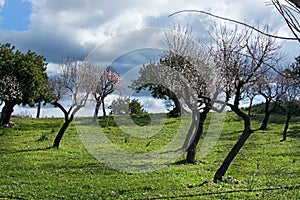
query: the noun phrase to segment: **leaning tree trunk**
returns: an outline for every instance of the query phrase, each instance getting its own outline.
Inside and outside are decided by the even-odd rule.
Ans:
[[[266,111],[264,118],[260,127],[259,130],[266,130],[267,128],[267,127],[271,113],[273,112],[269,111],[267,113]]]
[[[209,109],[204,109],[206,110],[202,113],[200,113],[200,116],[198,125],[197,130],[194,137],[192,142],[188,148],[187,152],[186,161],[189,163],[193,164],[195,163],[196,151],[197,146],[201,137],[203,133],[205,119],[207,118],[207,115],[209,111]]]
[[[96,106],[94,112],[94,114],[92,122],[97,122],[98,113],[101,105],[101,101],[98,101],[97,99]]]
[[[102,99],[101,100],[103,112],[103,116],[106,117],[106,113],[104,101],[104,98]]]
[[[11,116],[14,110],[15,109],[13,109],[16,104],[17,103],[11,102],[5,102],[5,104],[3,108],[2,109],[1,117],[0,126],[5,126],[3,125],[9,124]]]
[[[268,125],[269,119],[271,114],[273,113],[277,106],[277,105],[276,101],[275,103],[271,109],[270,108],[270,101],[266,101],[265,109],[265,113],[264,118],[260,127],[259,130],[266,130]]]
[[[60,103],[56,102],[54,102],[53,105],[56,106],[61,109],[65,116],[65,121],[61,128],[60,129],[54,141],[53,146],[55,148],[59,148],[59,145],[65,132],[73,120],[75,115],[79,109],[83,106],[71,106],[71,107],[68,112]],[[73,107],[74,107],[75,107],[74,110]],[[72,112],[72,108],[73,110]]]
[[[284,130],[283,133],[283,139],[280,141],[286,141],[288,126],[289,128],[289,123],[291,119],[291,112],[290,107],[287,111],[286,119],[285,124]]]
[[[60,129],[55,139],[53,144],[53,148],[59,148],[59,145],[64,134],[67,129],[72,121],[72,119],[66,121],[65,122]]]
[[[237,108],[232,107],[232,110],[239,116],[243,118],[244,122],[244,128],[243,132],[241,136],[237,142],[226,157],[222,164],[215,174],[213,182],[222,181],[222,178],[225,174],[231,163],[234,159],[247,140],[251,134],[252,133],[251,126],[250,116],[247,115]]]

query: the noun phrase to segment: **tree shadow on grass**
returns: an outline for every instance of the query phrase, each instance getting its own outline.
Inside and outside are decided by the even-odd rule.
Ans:
[[[17,153],[32,152],[39,151],[43,151],[51,149],[53,149],[53,148],[52,146],[48,146],[48,147],[39,148],[31,149],[27,149],[13,150],[9,151],[9,150],[0,151],[2,153],[12,154]]]
[[[288,128],[290,129],[287,134],[287,137],[296,138],[300,138],[300,126],[295,126]]]
[[[185,160],[187,159],[184,159],[171,163],[171,165],[185,165],[190,164]]]

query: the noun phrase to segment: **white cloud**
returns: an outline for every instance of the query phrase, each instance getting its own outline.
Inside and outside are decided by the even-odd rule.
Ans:
[[[75,0],[29,0],[32,4],[32,12],[30,16],[30,30],[21,32],[3,31],[0,30],[1,37],[0,42],[11,42],[18,48],[24,50],[31,49],[45,55],[49,62],[59,62],[60,59],[71,55],[82,57],[86,55],[92,49],[109,38],[123,32],[149,26],[164,27],[171,27],[176,23],[180,23],[184,24],[189,23],[193,25],[193,29],[202,37],[208,37],[207,29],[210,25],[210,21],[215,19],[202,14],[189,13],[179,14],[170,18],[168,15],[174,12],[185,9],[197,9],[211,12],[217,15],[228,17],[253,24],[252,25],[269,23],[272,29],[289,34],[284,22],[272,6],[266,6],[265,1],[259,0],[248,1],[232,0],[192,0],[188,1],[184,0],[165,1],[157,0],[148,1],[132,0],[125,1],[121,0],[112,0],[108,1],[90,0],[83,1]],[[138,41],[133,39],[126,41],[129,45]],[[4,4],[5,0],[0,0],[0,7]],[[108,46],[108,48],[115,49],[119,47]]]
[[[60,64],[50,63],[47,65],[47,69],[46,72],[47,72],[49,76],[54,75],[61,74],[61,68]]]
[[[4,7],[5,3],[5,0],[0,0],[0,9]]]

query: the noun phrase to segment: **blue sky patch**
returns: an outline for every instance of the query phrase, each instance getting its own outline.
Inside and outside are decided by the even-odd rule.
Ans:
[[[6,0],[6,2],[4,6],[0,11],[0,29],[5,30],[12,30],[23,31],[28,29],[29,27],[30,22],[29,17],[31,13],[32,9],[31,3],[27,1],[17,0]]]

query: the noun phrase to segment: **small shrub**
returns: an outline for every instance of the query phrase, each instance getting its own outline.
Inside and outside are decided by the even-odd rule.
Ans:
[[[49,138],[48,138],[46,133],[42,133],[40,137],[37,141],[39,142],[43,142],[49,140]]]

